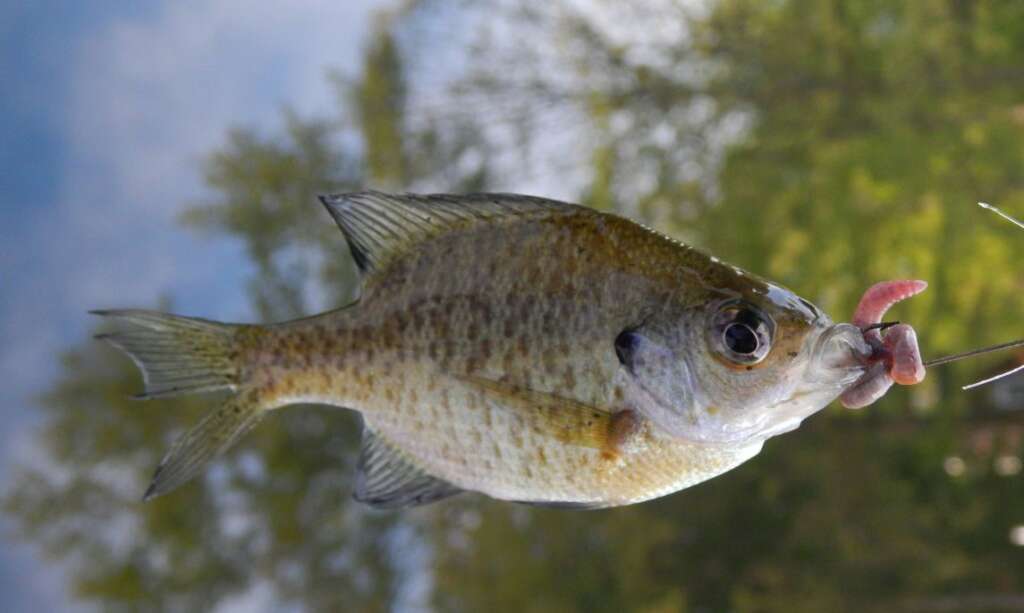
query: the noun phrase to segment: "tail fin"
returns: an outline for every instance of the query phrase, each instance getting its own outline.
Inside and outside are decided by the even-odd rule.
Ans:
[[[142,499],[147,500],[171,491],[196,476],[208,462],[228,449],[259,422],[265,414],[265,409],[257,402],[254,393],[244,392],[230,398],[222,405],[209,413],[197,424],[178,438],[158,465],[151,482]]]
[[[133,359],[144,377],[145,391],[137,397],[147,399],[185,394],[238,389],[239,370],[231,356],[235,354],[234,339],[238,326],[144,310],[98,310],[91,313],[111,319],[120,327],[118,331],[97,336],[125,352]]]
[[[96,336],[122,350],[133,359],[143,374],[146,391],[136,397],[146,399],[216,391],[228,391],[236,393],[177,440],[160,463],[144,496],[144,500],[169,492],[198,474],[207,462],[226,450],[261,419],[265,412],[255,393],[243,387],[238,345],[243,336],[238,333],[248,327],[141,310],[102,310],[93,313],[113,320],[117,326],[116,332]]]

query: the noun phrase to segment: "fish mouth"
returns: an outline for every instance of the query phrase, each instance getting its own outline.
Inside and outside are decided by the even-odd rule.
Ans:
[[[876,357],[876,350],[866,339],[863,331],[860,327],[847,323],[839,323],[827,327],[818,337],[814,343],[811,354],[811,367],[808,373],[808,378],[813,384],[833,386],[839,390],[845,389],[856,383],[870,368]]]

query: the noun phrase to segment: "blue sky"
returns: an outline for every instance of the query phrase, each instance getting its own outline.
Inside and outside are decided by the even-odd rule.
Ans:
[[[31,434],[37,424],[31,400],[54,377],[60,350],[87,338],[90,322],[84,311],[97,307],[153,305],[160,296],[171,295],[180,310],[214,319],[247,319],[244,283],[248,270],[239,244],[192,236],[173,221],[184,204],[203,195],[200,167],[203,156],[221,143],[228,127],[247,124],[267,133],[278,129],[283,107],[308,115],[330,110],[335,96],[324,77],[329,67],[354,72],[372,10],[390,4],[385,0],[312,0],[256,4],[239,0],[159,2],[27,2],[0,3],[0,213],[0,372],[6,385],[0,391],[0,488],[14,463],[37,460]],[[0,591],[5,612],[67,608],[58,570],[34,558],[30,550],[0,541]]]

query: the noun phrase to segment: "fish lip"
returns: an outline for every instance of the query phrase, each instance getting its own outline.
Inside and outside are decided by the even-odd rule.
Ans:
[[[824,379],[838,382],[845,387],[852,384],[868,371],[875,356],[875,349],[869,344],[860,328],[848,323],[841,323],[826,326],[814,342],[811,354],[815,381]]]

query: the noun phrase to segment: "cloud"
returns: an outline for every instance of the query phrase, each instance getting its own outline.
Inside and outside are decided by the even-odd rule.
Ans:
[[[128,299],[151,299],[175,283],[205,272],[185,265],[189,254],[177,249],[182,239],[173,226],[173,218],[183,202],[202,193],[199,181],[201,158],[223,141],[225,129],[232,125],[255,125],[264,131],[280,123],[280,110],[286,105],[304,113],[328,110],[333,104],[333,92],[324,78],[328,67],[354,68],[370,8],[379,3],[312,0],[279,4],[223,1],[167,3],[153,20],[114,23],[82,45],[72,88],[74,103],[69,115],[74,164],[61,202],[61,216],[88,251],[89,274],[76,275],[71,284],[76,296],[87,300],[110,299],[110,288],[123,287]],[[135,250],[140,260],[125,261],[125,250]]]

